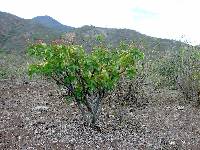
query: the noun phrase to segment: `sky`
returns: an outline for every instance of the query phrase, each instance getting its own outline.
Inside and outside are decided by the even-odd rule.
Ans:
[[[187,41],[191,44],[195,45],[200,43],[200,0],[0,0],[0,11],[7,12],[26,19],[30,19],[36,16],[40,16],[47,15],[52,17],[57,20],[63,24],[70,26],[76,27],[80,27],[84,25],[92,25],[100,27],[117,28],[126,28],[135,30],[139,32],[150,36],[163,38],[174,39],[183,41]]]

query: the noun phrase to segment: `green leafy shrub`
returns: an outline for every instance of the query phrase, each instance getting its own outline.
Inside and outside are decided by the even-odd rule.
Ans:
[[[35,56],[40,59],[36,63],[29,65],[29,75],[38,74],[49,77],[55,81],[58,85],[66,90],[67,94],[65,97],[75,102],[84,118],[84,119],[88,124],[95,125],[97,120],[103,98],[108,94],[108,92],[114,89],[122,76],[126,76],[130,78],[134,77],[137,71],[137,62],[144,58],[144,54],[131,45],[121,44],[120,47],[112,51],[108,49],[101,44],[98,46],[94,47],[92,53],[87,53],[82,46],[70,44],[66,45],[60,44],[52,44],[48,45],[44,43],[34,44],[29,47],[28,51],[30,55]]]

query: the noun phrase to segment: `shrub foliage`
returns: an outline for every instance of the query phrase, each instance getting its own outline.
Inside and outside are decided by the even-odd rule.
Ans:
[[[115,88],[121,77],[124,76],[132,78],[136,75],[137,69],[137,62],[143,59],[144,55],[138,49],[131,45],[127,45],[122,43],[119,47],[111,51],[101,44],[93,48],[92,53],[87,53],[83,47],[79,45],[67,44],[69,45],[59,44],[50,44],[40,43],[30,45],[28,49],[29,54],[38,58],[37,62],[30,65],[29,68],[29,75],[37,74],[41,75],[46,76],[56,81],[57,84],[66,90],[67,94],[65,99],[74,101],[77,105],[86,122],[94,126],[97,120],[103,98],[108,94],[108,92]]]
[[[200,100],[199,96],[200,90],[200,53],[199,48],[195,47],[183,47],[176,53],[157,62],[157,66],[155,67],[154,68],[154,72],[160,75],[163,79],[161,83],[162,85],[166,86],[171,86],[175,87],[181,91],[184,95],[187,100],[191,100],[195,98],[197,98],[200,105]]]

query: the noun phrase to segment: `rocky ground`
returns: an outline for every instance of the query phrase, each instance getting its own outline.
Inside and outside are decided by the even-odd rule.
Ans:
[[[100,118],[99,125],[102,131],[97,131],[84,125],[80,114],[74,104],[67,105],[59,96],[54,85],[43,82],[26,82],[6,80],[0,80],[0,150],[13,150],[17,149],[22,150],[40,150],[83,149],[108,149],[155,150],[172,150],[200,150],[200,108],[194,107],[192,104],[180,102],[182,98],[180,94],[176,91],[167,91],[165,90],[149,94],[149,104],[145,107],[125,106],[121,112],[124,115],[118,115],[117,111],[112,108],[113,104],[109,107],[104,106]]]

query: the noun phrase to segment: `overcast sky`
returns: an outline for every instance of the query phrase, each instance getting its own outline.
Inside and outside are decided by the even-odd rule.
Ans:
[[[62,23],[69,26],[78,27],[85,25],[92,25],[102,27],[127,28],[136,30],[142,33],[152,36],[164,38],[175,39],[181,39],[190,41],[193,44],[200,44],[200,0],[0,0],[0,11],[8,12],[16,15],[23,18],[29,19],[35,17],[35,16],[48,15],[52,17]]]

